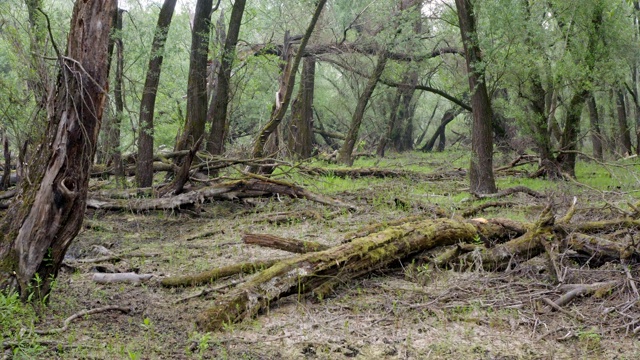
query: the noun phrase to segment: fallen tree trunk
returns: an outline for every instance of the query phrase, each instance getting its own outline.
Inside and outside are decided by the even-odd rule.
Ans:
[[[418,251],[444,245],[450,245],[460,241],[471,241],[478,232],[473,225],[446,219],[440,219],[403,224],[323,251],[304,254],[277,263],[216,300],[215,305],[198,316],[197,325],[201,330],[210,331],[221,329],[224,323],[231,323],[254,316],[280,297],[295,293],[302,294],[313,292],[317,296],[323,297],[338,281],[342,282],[370,271],[384,267],[391,263]]]
[[[415,180],[432,181],[445,180],[455,178],[461,178],[467,175],[465,169],[454,169],[450,171],[427,174],[414,171],[404,170],[396,170],[376,168],[330,168],[308,167],[300,167],[300,171],[312,175],[334,176],[342,178],[359,178],[364,177],[387,178],[399,178],[401,177],[415,179]]]
[[[353,210],[357,209],[353,205],[318,194],[313,193],[303,188],[284,182],[267,181],[253,179],[249,180],[240,180],[222,183],[167,198],[137,199],[110,199],[90,198],[87,202],[87,207],[97,209],[123,211],[134,211],[138,212],[154,210],[172,210],[191,205],[197,205],[206,201],[219,200],[228,200],[246,197],[268,196],[278,194],[296,198],[302,198],[328,205]]]
[[[305,241],[285,238],[264,234],[245,234],[242,238],[245,244],[250,244],[277,249],[299,254],[304,254],[306,253],[327,250],[329,246],[310,241]]]

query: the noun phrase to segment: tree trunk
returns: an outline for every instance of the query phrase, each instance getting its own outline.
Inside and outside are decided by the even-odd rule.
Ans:
[[[150,187],[153,182],[153,159],[154,137],[154,113],[157,91],[162,67],[164,47],[177,0],[165,0],[160,11],[154,35],[142,97],[140,106],[138,143],[136,177],[136,182],[139,187]]]
[[[286,85],[282,93],[280,90],[276,95],[276,103],[269,122],[263,127],[254,141],[254,145],[252,153],[252,158],[262,158],[265,144],[270,135],[275,131],[280,123],[283,119],[288,108],[291,98],[295,81],[296,73],[306,46],[310,38],[327,0],[318,0],[315,11],[311,20],[302,39],[288,74],[286,76]],[[251,166],[246,169],[254,173],[258,168],[254,166]]]
[[[473,118],[472,133],[472,152],[469,175],[471,192],[480,194],[493,193],[497,192],[493,172],[493,158],[492,111],[489,97],[487,91],[483,68],[481,66],[482,62],[481,51],[477,42],[476,21],[473,6],[470,0],[456,0],[456,5],[462,40],[464,45],[469,85],[471,93],[471,98]]]
[[[589,91],[583,89],[582,91],[575,93],[571,99],[567,109],[565,124],[560,145],[561,149],[561,153],[558,155],[557,160],[563,173],[575,178],[575,171],[576,155],[578,140],[579,128],[582,110],[584,106],[584,103],[589,96]]]
[[[94,155],[104,107],[107,96],[107,50],[112,21],[112,13],[116,6],[116,0],[86,0],[76,2],[74,6],[66,55],[57,59],[61,64],[56,93],[49,97],[47,134],[46,141],[41,144],[40,156],[31,166],[31,181],[24,181],[12,205],[14,210],[4,217],[0,226],[0,289],[17,290],[25,301],[33,292],[35,299],[45,299],[57,275],[68,246],[80,230],[84,215],[90,167]]]
[[[619,143],[621,147],[621,151],[623,155],[627,156],[631,154],[632,152],[631,138],[629,126],[628,126],[624,92],[620,89],[618,89],[615,94],[616,98],[616,106],[618,123],[619,135]]]
[[[298,96],[292,106],[292,121],[289,130],[287,134],[289,153],[300,159],[304,159],[311,156],[313,147],[313,106],[315,78],[315,66],[316,62],[314,57],[306,57],[304,60]]]
[[[120,136],[121,130],[121,122],[124,115],[123,82],[123,68],[124,64],[123,57],[123,43],[120,32],[122,31],[122,14],[125,10],[117,10],[114,28],[117,37],[115,41],[116,49],[116,73],[114,85],[115,116],[107,121],[109,126],[106,132],[107,140],[106,145],[108,156],[109,154],[107,163],[111,163],[114,168],[114,172],[116,179],[116,183],[120,183],[124,186],[124,170],[122,160]]]
[[[207,149],[211,154],[218,155],[223,154],[226,135],[228,131],[227,110],[229,101],[230,89],[230,81],[233,62],[235,58],[235,51],[245,6],[247,0],[236,0],[233,5],[230,19],[228,32],[224,44],[224,48],[221,55],[219,72],[217,77],[217,81],[212,107],[211,119],[212,123],[207,144]]]
[[[207,111],[207,86],[206,82],[207,65],[209,45],[209,38],[211,13],[213,6],[213,0],[197,0],[193,23],[192,36],[187,93],[187,117],[184,129],[176,145],[175,151],[192,149],[194,145],[204,134]]]
[[[440,140],[438,148],[438,151],[443,151],[446,140],[445,135],[446,126],[458,116],[462,112],[462,108],[456,107],[446,111],[443,116],[440,124],[431,138],[427,142],[420,150],[424,152],[428,152],[432,151],[436,141],[439,137]]]
[[[376,86],[384,70],[388,58],[385,50],[378,55],[377,63],[371,75],[363,92],[360,96],[354,113],[350,127],[343,144],[339,151],[337,160],[338,162],[349,166],[353,165],[352,153],[357,140],[359,131],[364,115],[366,108]]]
[[[603,160],[602,135],[600,128],[600,123],[594,93],[593,95],[593,91],[591,95],[587,101],[590,119],[591,134],[591,138],[593,149],[593,157],[599,160]]]
[[[8,134],[0,127],[0,140],[2,144],[4,160],[3,171],[2,177],[0,179],[0,190],[6,190],[10,186],[11,170],[11,155],[9,147]]]

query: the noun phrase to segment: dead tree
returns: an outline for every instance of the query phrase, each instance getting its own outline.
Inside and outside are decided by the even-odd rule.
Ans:
[[[57,51],[60,72],[55,92],[49,96],[47,107],[48,122],[45,141],[41,145],[40,156],[31,164],[28,181],[23,181],[19,193],[15,198],[12,206],[15,210],[6,215],[0,225],[0,289],[18,291],[25,301],[32,293],[36,299],[42,299],[48,294],[61,266],[67,248],[80,230],[83,219],[91,163],[94,155],[104,107],[107,96],[107,50],[113,15],[117,2],[113,0],[86,0],[76,2],[73,11],[66,54]]]

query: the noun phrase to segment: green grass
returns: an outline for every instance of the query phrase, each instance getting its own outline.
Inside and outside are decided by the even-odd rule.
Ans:
[[[6,347],[10,349],[13,357],[17,359],[24,358],[36,358],[45,351],[45,348],[38,343],[38,336],[34,332],[34,324],[37,320],[37,316],[32,306],[23,304],[20,300],[17,293],[12,293],[8,295],[0,291],[0,338],[11,345]]]

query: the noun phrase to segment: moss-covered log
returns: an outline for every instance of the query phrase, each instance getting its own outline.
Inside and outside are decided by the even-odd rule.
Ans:
[[[245,244],[250,244],[273,248],[299,254],[304,254],[306,253],[327,250],[329,246],[315,242],[286,238],[265,234],[245,234],[242,238]]]
[[[165,287],[198,286],[214,282],[218,279],[238,274],[252,274],[272,266],[279,261],[277,260],[268,260],[264,261],[259,261],[236,264],[210,270],[192,275],[168,277],[161,280],[161,285]]]
[[[591,236],[579,233],[573,233],[568,237],[567,242],[568,247],[582,254],[588,255],[591,261],[598,263],[602,263],[615,260],[629,260],[633,259],[636,261],[640,260],[640,253],[637,247],[630,241],[615,242],[605,238],[595,236]]]
[[[352,278],[386,266],[413,253],[439,246],[450,245],[460,241],[470,241],[476,236],[477,231],[473,224],[445,219],[438,219],[407,223],[384,230],[323,251],[300,255],[277,263],[216,300],[215,305],[198,316],[197,325],[201,330],[208,331],[220,329],[224,323],[235,322],[254,316],[280,297],[295,293],[302,294],[308,293],[316,289],[321,289],[323,294],[327,292],[327,284],[330,289],[338,277],[340,281],[346,281]]]

